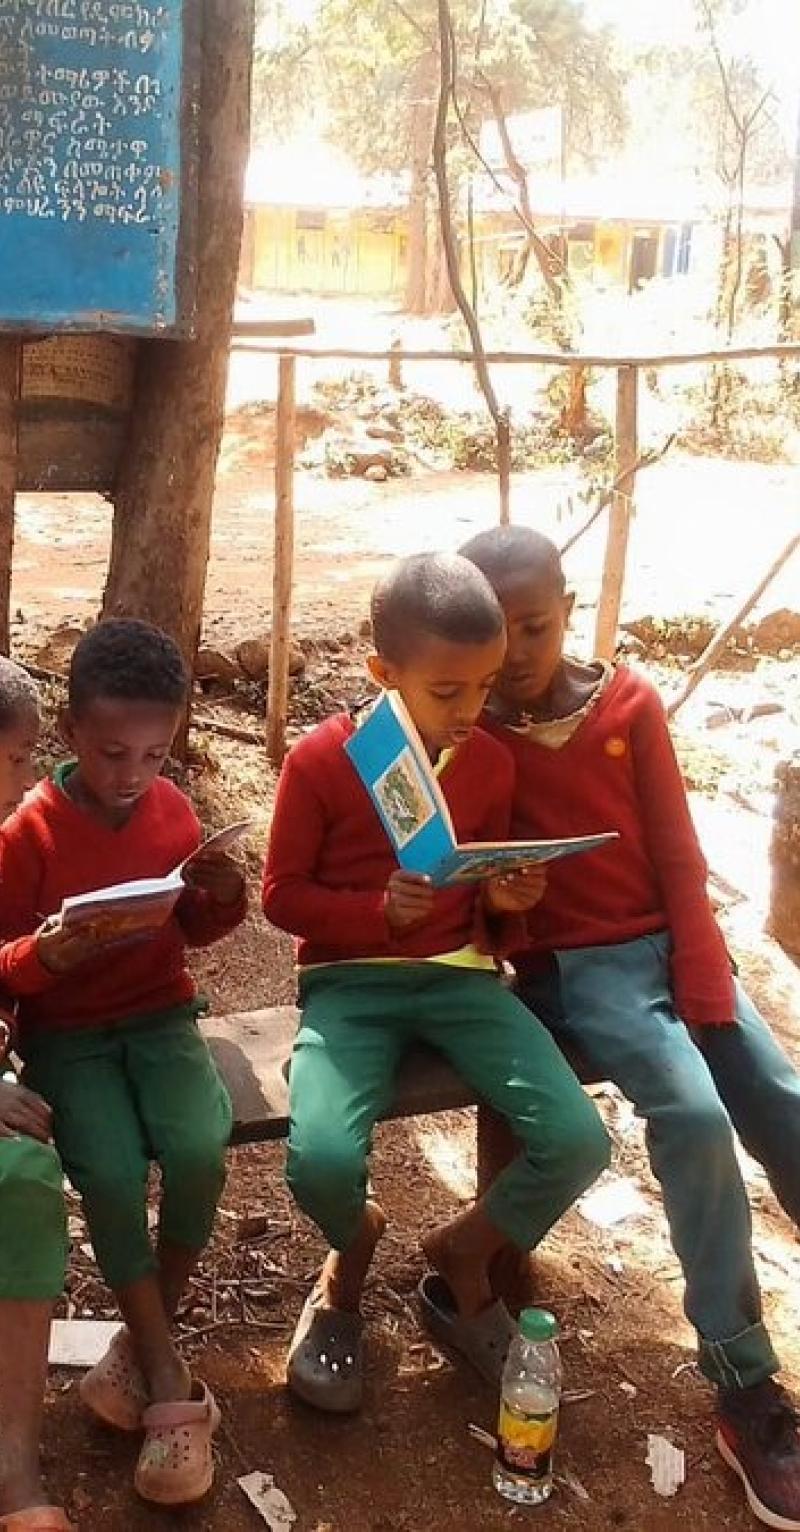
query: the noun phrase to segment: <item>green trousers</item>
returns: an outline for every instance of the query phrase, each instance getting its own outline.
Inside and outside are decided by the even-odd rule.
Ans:
[[[521,1249],[532,1249],[569,1206],[609,1163],[609,1144],[601,1120],[546,1030],[531,1018],[529,1011],[490,973],[427,963],[372,965],[353,962],[312,970],[301,979],[302,1020],[292,1055],[287,1179],[298,1204],[319,1226],[334,1249],[346,1249],[357,1233],[367,1193],[367,1161],[374,1125],[391,1103],[395,1075],[402,1055],[414,1039],[427,1042],[447,1057],[480,1097],[506,1117],[524,1150],[496,1181],[487,1195],[486,1212],[497,1228]]]
[[[26,1043],[24,1080],[53,1107],[55,1142],[72,1185],[80,1192],[97,1262],[108,1284],[117,1291],[155,1269],[157,1262],[147,1225],[147,1190],[150,1165],[154,1160],[160,1166],[162,1189],[158,1241],[200,1251],[208,1241],[225,1179],[226,1155],[232,1120],[229,1097],[196,1024],[194,1008],[189,1006],[92,1030],[37,1034]]]
[[[29,1137],[0,1138],[0,1300],[46,1301],[56,1299],[63,1291],[67,1252],[67,1236],[62,1167],[56,1149]]]

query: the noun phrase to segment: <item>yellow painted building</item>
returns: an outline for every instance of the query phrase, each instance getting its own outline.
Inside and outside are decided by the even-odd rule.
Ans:
[[[405,195],[396,180],[385,176],[363,177],[334,147],[311,138],[272,145],[254,153],[249,163],[245,192],[245,229],[241,278],[245,286],[283,292],[380,297],[401,294],[404,288],[407,244],[404,214]]]
[[[242,277],[246,285],[278,292],[307,292],[323,295],[387,296],[402,293],[405,283],[406,237],[400,213],[301,207],[252,206],[247,209],[246,257]]]

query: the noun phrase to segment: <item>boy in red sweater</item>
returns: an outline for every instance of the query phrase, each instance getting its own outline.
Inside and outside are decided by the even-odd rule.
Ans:
[[[513,1327],[506,1309],[492,1300],[488,1267],[507,1241],[530,1250],[608,1161],[608,1144],[602,1123],[545,1031],[497,979],[495,958],[522,928],[519,912],[536,902],[542,880],[525,872],[475,885],[434,890],[428,879],[400,871],[369,795],[343,747],[359,723],[342,714],[328,720],[294,746],[281,774],[264,880],[263,908],[270,921],[299,937],[301,1023],[292,1060],[288,1181],[299,1204],[322,1229],[332,1248],[301,1317],[290,1351],[287,1382],[298,1395],[326,1410],[357,1409],[361,1396],[361,1291],[385,1218],[366,1194],[366,1165],[374,1124],[390,1102],[398,1062],[413,1039],[423,1039],[443,1052],[478,1092],[507,1118],[524,1150],[484,1198],[423,1242],[428,1259],[453,1299],[441,1322],[449,1340],[496,1381]],[[464,559],[425,555],[400,561],[373,594],[371,676],[379,686],[398,690],[440,775],[459,841],[505,838],[508,832],[513,776],[509,753],[474,726],[502,662],[506,642],[502,612],[486,580]]]
[[[211,1434],[219,1416],[206,1387],[194,1381],[171,1340],[170,1324],[189,1274],[209,1236],[224,1176],[231,1117],[228,1096],[197,1028],[194,985],[185,967],[185,946],[206,944],[236,927],[245,912],[242,874],[225,855],[193,862],[189,886],[170,919],[152,938],[111,948],[62,930],[57,915],[64,897],[125,880],[165,874],[200,845],[200,827],[186,796],[159,774],[185,706],[188,680],[179,651],[170,639],[144,622],[112,621],[98,625],[77,645],[70,668],[68,706],[61,729],[77,757],[41,784],[0,830],[0,984],[18,998],[18,1045],[25,1062],[25,1080],[52,1108],[55,1141],[72,1184],[80,1191],[98,1264],[118,1300],[126,1326],[80,1387],[84,1401],[100,1418],[126,1431],[146,1430],[134,1482],[142,1497],[166,1504],[199,1498],[212,1483]],[[147,1232],[147,1184],[151,1160],[159,1163],[163,1190],[157,1251]]]
[[[62,1167],[51,1141],[52,1115],[46,1102],[16,1081],[6,1056],[13,1028],[11,1009],[0,1003],[0,1226],[0,1523],[4,1532],[70,1532],[71,1525],[61,1507],[46,1504],[38,1458],[53,1304],[63,1290],[67,1249],[67,1236]],[[38,695],[31,678],[11,660],[0,656],[0,822],[12,813],[34,781],[31,757],[39,732]]]
[[[650,684],[624,666],[579,663],[562,653],[572,603],[555,546],[533,530],[515,526],[479,534],[462,550],[490,579],[503,605],[509,636],[506,660],[490,700],[484,724],[513,751],[517,772],[512,833],[521,836],[554,836],[617,828],[619,841],[584,858],[552,864],[543,899],[528,922],[528,942],[514,956],[522,999],[599,1072],[616,1083],[646,1120],[651,1167],[661,1183],[672,1239],[685,1274],[685,1312],[698,1331],[700,1367],[718,1389],[717,1443],[724,1460],[739,1474],[754,1513],[772,1527],[800,1530],[800,1446],[795,1408],[772,1376],[779,1367],[765,1327],[752,1255],[750,1213],[735,1153],[731,1124],[764,1168],[785,1211],[800,1221],[800,1079],[735,978],[706,894],[707,868],[698,844],[661,702]]]

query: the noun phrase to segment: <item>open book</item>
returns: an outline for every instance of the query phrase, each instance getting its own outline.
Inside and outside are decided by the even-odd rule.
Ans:
[[[385,691],[344,747],[367,789],[400,863],[406,870],[428,875],[436,886],[481,880],[532,864],[550,861],[591,850],[619,837],[615,831],[559,840],[457,843],[449,809],[420,736],[397,691]]]
[[[253,822],[245,819],[227,827],[208,838],[197,850],[165,876],[139,879],[112,885],[86,893],[67,897],[63,901],[60,914],[63,928],[72,932],[87,932],[99,943],[115,943],[152,934],[164,925],[187,886],[183,875],[186,868],[196,859],[207,854],[224,852],[240,838]]]

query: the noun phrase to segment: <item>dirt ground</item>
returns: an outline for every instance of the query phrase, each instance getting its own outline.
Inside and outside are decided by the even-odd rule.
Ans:
[[[321,1240],[294,1210],[283,1187],[281,1147],[235,1150],[218,1230],[182,1319],[185,1348],[224,1408],[215,1488],[205,1505],[180,1515],[143,1507],[129,1486],[135,1446],[98,1430],[78,1409],[74,1373],[52,1373],[44,1438],[48,1479],[84,1532],[135,1532],[181,1525],[209,1532],[254,1532],[260,1522],[236,1485],[237,1476],[257,1469],[272,1473],[297,1510],[296,1532],[457,1532],[523,1523],[633,1532],[741,1532],[753,1525],[732,1479],[714,1453],[708,1419],[711,1394],[693,1364],[692,1335],[681,1312],[681,1279],[644,1152],[642,1129],[618,1094],[606,1090],[597,1099],[616,1143],[613,1175],[633,1178],[644,1200],[641,1213],[604,1232],[574,1209],[545,1243],[536,1263],[537,1292],[562,1322],[566,1388],[588,1395],[564,1407],[554,1500],[534,1513],[507,1508],[490,1487],[491,1454],[468,1434],[469,1422],[493,1430],[497,1401],[481,1383],[440,1357],[416,1325],[413,1291],[423,1269],[417,1236],[470,1198],[474,1181],[474,1130],[471,1112],[382,1127],[374,1156],[374,1187],[391,1220],[369,1289],[370,1340],[366,1407],[358,1420],[325,1419],[291,1402],[282,1384],[283,1358],[297,1312],[322,1254]],[[800,1043],[800,973],[762,933],[772,770],[798,733],[800,655],[787,651],[782,658],[749,659],[708,681],[698,702],[681,717],[678,745],[726,904],[722,919],[752,992],[793,1053]],[[391,556],[421,547],[454,546],[494,516],[493,485],[480,475],[431,474],[375,485],[299,474],[296,634],[307,643],[307,670],[293,690],[294,731],[361,691],[363,646],[356,639],[370,585]],[[797,470],[677,457],[642,475],[626,608],[627,617],[692,612],[716,617],[766,567],[796,515]],[[257,821],[246,852],[254,900],[246,928],[196,961],[198,980],[221,1011],[292,1000],[291,945],[258,918],[257,876],[275,783],[260,748],[197,724],[185,782],[210,828],[247,811]],[[82,625],[98,608],[107,554],[111,510],[96,498],[20,497],[13,592],[15,653],[33,660],[58,624]],[[264,627],[269,614],[271,500],[269,442],[250,427],[230,433],[223,451],[207,602],[207,635],[221,645]],[[757,1165],[744,1161],[754,1212],[756,1249],[766,1311],[790,1384],[800,1391],[800,1348],[796,1328],[800,1246]],[[519,475],[514,487],[515,514],[563,537],[570,531],[566,474]],[[648,1431],[662,1432],[687,1449],[687,1483],[673,1502],[656,1499],[644,1460]],[[65,1313],[111,1312],[86,1251],[78,1206],[71,1208],[74,1258]],[[258,730],[264,689],[241,685],[234,695],[205,694],[197,715],[213,724]],[[601,534],[579,545],[569,569],[579,594],[575,646],[587,647],[600,564]],[[772,717],[708,730],[707,702],[747,703],[767,697],[783,709]],[[667,693],[682,672],[667,656],[638,657]],[[796,569],[761,607],[800,606]],[[238,1240],[240,1218],[263,1214],[258,1234]]]

